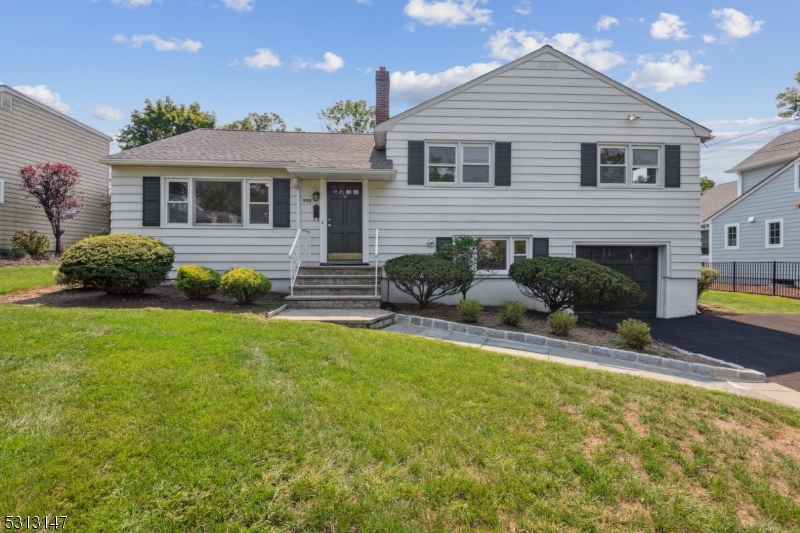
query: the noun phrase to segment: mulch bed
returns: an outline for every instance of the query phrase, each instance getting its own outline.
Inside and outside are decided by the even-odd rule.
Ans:
[[[497,307],[484,307],[481,318],[473,325],[509,331],[516,331],[556,338],[561,338],[574,342],[617,349],[622,349],[695,363],[700,363],[718,366],[722,366],[698,357],[683,353],[671,346],[657,341],[647,349],[641,350],[630,349],[624,345],[612,326],[582,316],[568,337],[559,337],[551,333],[546,322],[547,314],[540,312],[528,310],[524,316],[520,327],[510,326],[501,322]],[[396,304],[398,313],[439,319],[453,322],[464,323],[459,317],[455,306],[432,304],[426,309],[420,310],[416,304]]]
[[[45,257],[37,259],[34,259],[30,257],[26,257],[21,259],[0,259],[0,268],[4,267],[17,266],[53,265],[57,265],[60,264],[60,260],[55,257]]]
[[[262,314],[280,307],[286,294],[272,292],[250,305],[237,305],[236,300],[219,292],[204,300],[190,300],[173,286],[164,284],[151,289],[141,295],[122,297],[109,296],[104,292],[92,289],[74,288],[66,288],[59,286],[40,287],[28,290],[16,292],[0,297],[0,303],[70,308],[75,307],[83,307],[113,309],[163,309],[196,310],[211,312],[246,313]]]

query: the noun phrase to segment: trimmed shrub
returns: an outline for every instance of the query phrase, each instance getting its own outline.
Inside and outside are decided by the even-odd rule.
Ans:
[[[9,250],[0,250],[0,259],[18,260],[24,258],[27,254],[22,250],[18,250],[13,249]]]
[[[271,290],[272,282],[265,276],[249,268],[242,267],[229,270],[221,277],[221,286],[224,292],[235,298],[239,304],[248,304],[253,302],[260,297],[265,295]]]
[[[642,349],[652,344],[653,340],[650,331],[650,326],[642,321],[629,318],[622,321],[617,327],[617,332],[622,338],[626,346],[635,349]]]
[[[221,283],[221,275],[213,270],[205,267],[193,265],[183,265],[178,270],[174,284],[178,290],[182,291],[189,299],[198,300],[206,298],[218,290]]]
[[[523,293],[533,298],[543,301],[551,313],[565,309],[575,309],[583,311],[624,311],[639,305],[646,297],[637,284],[625,275],[587,259],[562,257],[539,257],[515,262],[510,267],[509,275]]]
[[[697,281],[697,296],[699,299],[703,292],[709,289],[712,284],[718,279],[720,275],[719,271],[711,268],[705,267],[701,267],[701,274]]]
[[[471,271],[453,262],[432,255],[413,254],[396,257],[387,261],[383,267],[389,280],[393,282],[398,289],[414,298],[418,302],[420,310],[426,308],[430,302],[461,292],[461,288],[472,280],[473,276]]]
[[[482,315],[483,307],[477,300],[460,300],[457,304],[457,310],[459,318],[463,321],[470,323],[477,322]]]
[[[35,230],[28,231],[16,230],[13,237],[11,236],[12,250],[20,250],[25,252],[32,257],[38,257],[44,254],[50,246],[51,241],[47,235],[40,233]]]
[[[166,280],[174,259],[174,250],[157,239],[133,234],[116,234],[107,236],[87,237],[71,246],[63,256],[59,271],[62,275],[59,279],[66,284],[77,284],[102,290],[111,295],[134,295],[143,293],[146,289],[158,285]]]
[[[557,311],[548,315],[547,323],[552,334],[566,337],[577,323],[578,319],[576,315],[568,313],[564,311]]]
[[[519,326],[527,309],[522,303],[516,301],[506,300],[501,303],[498,310],[501,321],[506,324],[514,326]]]

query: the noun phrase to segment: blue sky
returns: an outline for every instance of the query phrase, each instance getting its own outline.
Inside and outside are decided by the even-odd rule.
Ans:
[[[250,111],[280,113],[290,128],[298,126],[308,131],[321,130],[316,113],[339,99],[363,99],[374,104],[374,69],[383,64],[392,72],[392,115],[548,43],[674,110],[712,128],[720,141],[770,126],[770,130],[716,146],[703,157],[702,172],[721,182],[732,177],[721,172],[776,135],[798,125],[777,119],[774,95],[791,84],[800,64],[796,57],[796,23],[800,18],[800,4],[797,0],[741,1],[698,1],[472,0],[4,0],[4,25],[1,35],[0,83],[11,85],[111,135],[125,125],[131,110],[169,94],[178,103],[200,102],[204,109],[215,111],[221,124],[243,117]]]

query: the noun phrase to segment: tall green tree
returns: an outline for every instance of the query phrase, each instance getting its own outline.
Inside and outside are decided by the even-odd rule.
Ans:
[[[800,117],[800,89],[797,87],[787,87],[785,91],[780,93],[776,96],[777,104],[777,108],[780,109],[787,108],[783,111],[779,112],[779,117],[787,118]],[[795,76],[795,80],[800,86],[800,72],[799,70]]]
[[[159,99],[153,104],[149,99],[145,99],[145,107],[141,110],[134,110],[131,114],[131,123],[120,130],[117,141],[121,149],[125,150],[200,128],[216,128],[216,116],[214,112],[207,112],[202,110],[200,104],[196,102],[189,105],[182,104],[176,105],[168,94],[164,100]]]
[[[372,132],[375,125],[375,106],[368,106],[366,100],[353,101],[349,100],[343,101],[338,101],[333,105],[319,112],[318,117],[324,121],[326,130],[333,133],[368,133]]]
[[[277,113],[271,112],[267,112],[262,114],[251,112],[243,119],[234,121],[221,127],[221,129],[230,130],[265,131],[286,131],[286,125],[283,119]]]
[[[711,179],[706,176],[700,176],[700,185],[701,195],[704,194],[715,186],[715,181]]]

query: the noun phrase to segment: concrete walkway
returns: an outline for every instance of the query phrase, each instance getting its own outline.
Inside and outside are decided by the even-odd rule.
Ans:
[[[712,389],[774,402],[800,409],[800,393],[777,383],[761,383],[718,380],[680,373],[666,369],[662,369],[582,354],[506,341],[407,324],[393,324],[382,331],[406,334],[430,338],[491,351],[588,368],[632,375]]]

